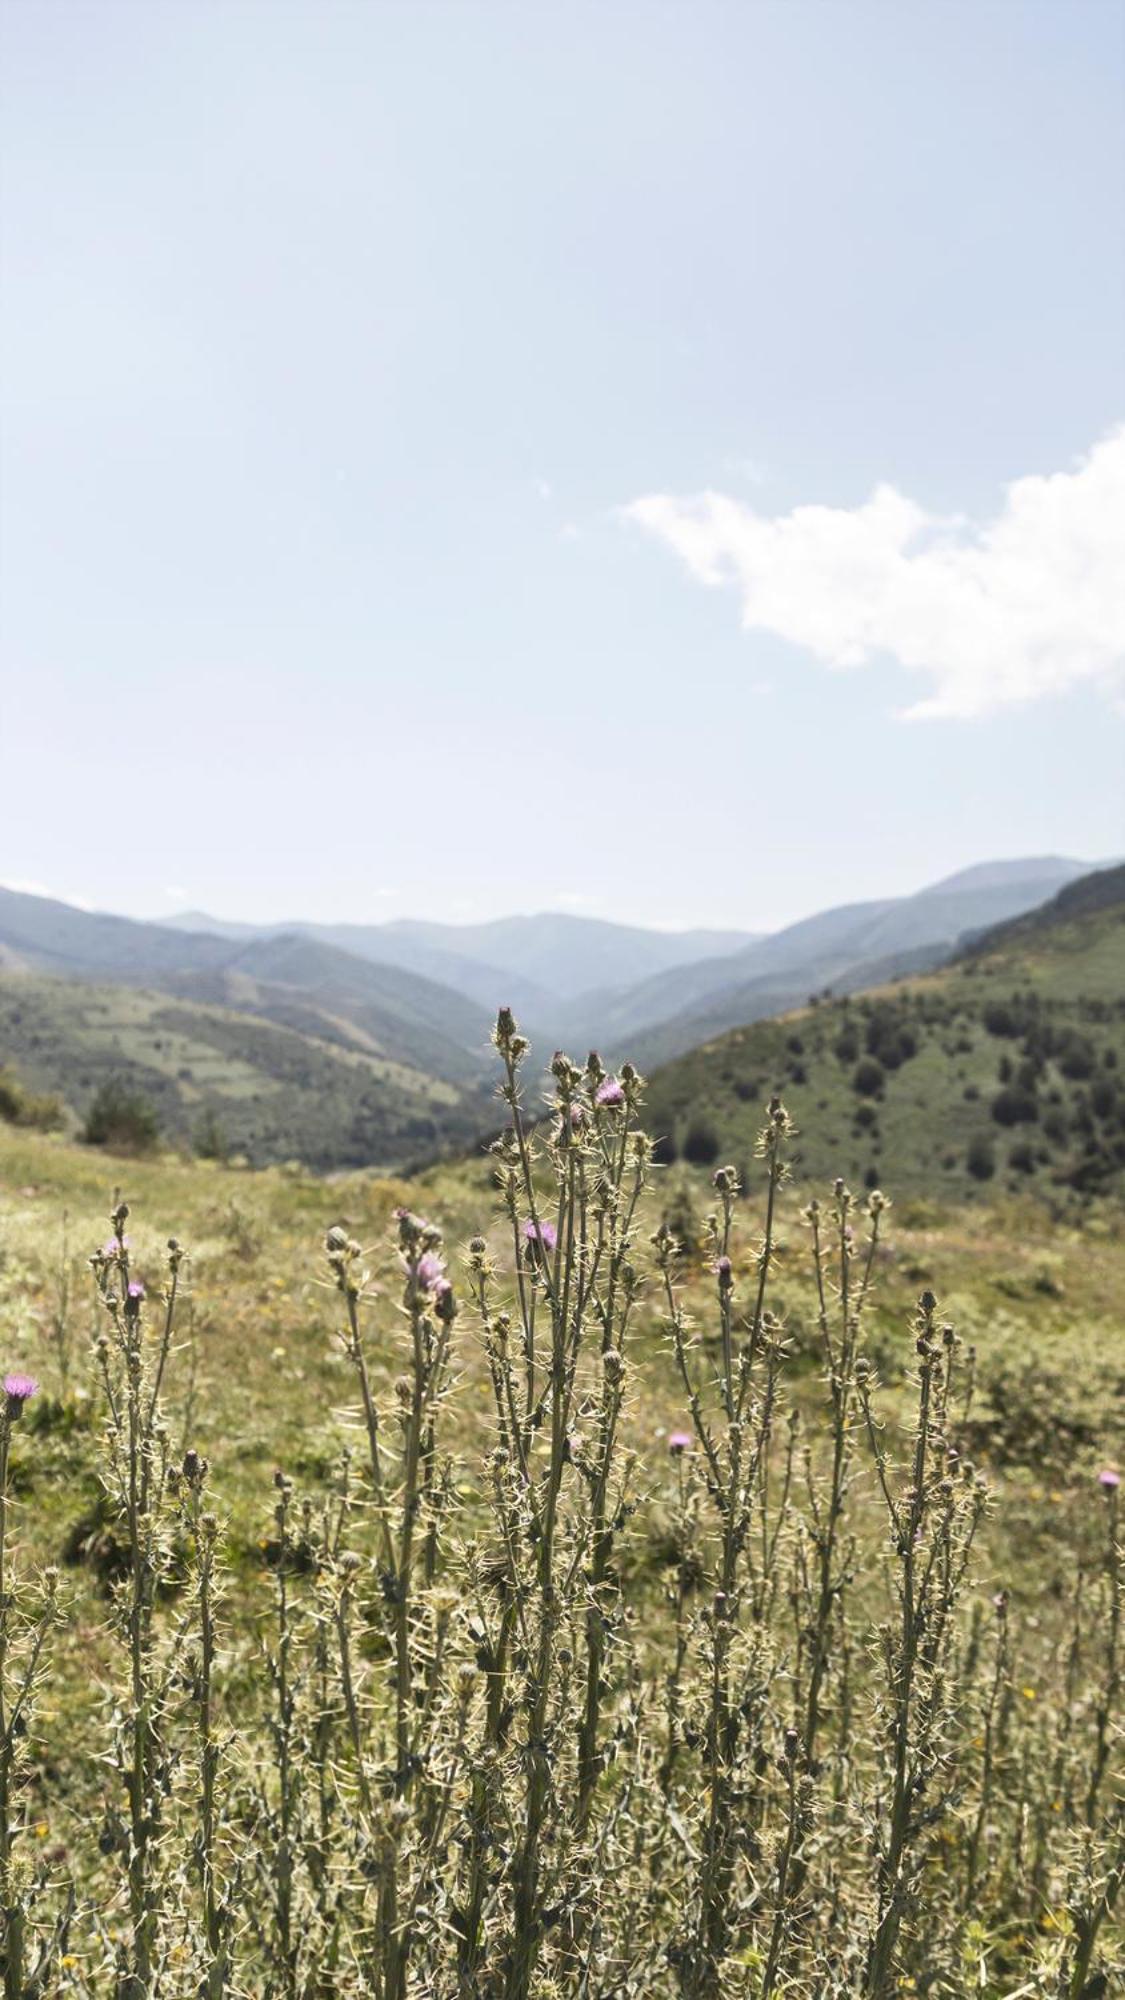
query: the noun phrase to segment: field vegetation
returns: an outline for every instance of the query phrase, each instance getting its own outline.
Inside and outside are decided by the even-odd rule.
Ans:
[[[24,1122],[0,1125],[0,1324],[8,1379],[0,1424],[0,1889],[8,1995],[549,1996],[958,1996],[1098,2000],[1122,1970],[1121,1543],[1118,1460],[1125,1408],[1124,1251],[1116,1189],[997,1173],[986,1183],[913,1168],[902,1200],[822,1175],[816,1128],[767,1095],[733,1165],[652,1160],[641,1080],[556,1058],[547,1098],[510,1016],[497,1029],[502,1135],[492,1151],[406,1181],[247,1168],[168,1152],[123,1158]]]

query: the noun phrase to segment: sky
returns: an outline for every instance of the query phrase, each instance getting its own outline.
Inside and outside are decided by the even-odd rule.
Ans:
[[[642,923],[769,928],[841,900],[906,892],[983,858],[1059,853],[1097,860],[1125,854],[1125,15],[1119,0],[643,0],[1,0],[0,27],[0,880],[146,917],[195,906],[225,917],[465,920],[552,907]]]

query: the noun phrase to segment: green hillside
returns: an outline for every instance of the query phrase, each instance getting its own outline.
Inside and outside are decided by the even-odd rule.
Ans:
[[[0,975],[0,1066],[9,1067],[30,1090],[58,1093],[75,1123],[82,1118],[99,1084],[118,1077],[142,1093],[155,1109],[163,1139],[192,1143],[210,1114],[227,1148],[257,1164],[295,1158],[316,1169],[356,1166],[401,1167],[444,1148],[468,1145],[491,1116],[488,1090],[460,1087],[359,1045],[354,1025],[330,1035],[330,1024],[310,1011],[289,1025],[231,1009],[135,988],[11,973]]]
[[[473,1088],[485,1072],[493,1007],[486,1009],[460,992],[397,966],[377,964],[312,938],[282,933],[244,939],[187,932],[78,908],[0,887],[0,968],[165,991],[183,999],[253,1014],[325,1040],[344,1044],[458,1086]]]
[[[958,1200],[1007,1189],[1094,1192],[1125,1189],[1125,870],[1115,868],[1068,887],[1046,908],[989,934],[955,965],[869,993],[830,1001],[730,1032],[657,1070],[649,1091],[649,1128],[662,1135],[665,1158],[749,1160],[764,1098],[780,1090],[799,1127],[798,1173],[816,1179],[842,1172],[856,1185],[892,1184],[898,1194],[930,1192]]]

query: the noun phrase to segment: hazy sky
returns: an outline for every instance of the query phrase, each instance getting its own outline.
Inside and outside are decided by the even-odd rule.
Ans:
[[[1056,851],[1097,858],[1125,851],[1125,139],[1125,9],[1119,0],[675,0],[129,0],[3,0],[1,878],[143,915],[195,904],[228,916],[467,917],[555,906],[650,922],[773,924],[847,897],[903,891],[982,857]]]

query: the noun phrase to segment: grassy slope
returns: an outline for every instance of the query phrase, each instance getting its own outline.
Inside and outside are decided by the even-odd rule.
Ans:
[[[248,1014],[124,986],[105,986],[17,974],[0,977],[0,1055],[32,1089],[58,1092],[73,1112],[80,1115],[97,1085],[111,1075],[126,1077],[152,1101],[166,1136],[189,1139],[205,1110],[214,1110],[230,1148],[259,1163],[296,1157],[315,1167],[402,1164],[444,1145],[467,1143],[488,1119],[488,1100],[361,1047],[354,1032],[347,1038],[315,1033],[315,1018],[301,1024],[306,1032]]]
[[[1044,1194],[1075,1185],[1087,1190],[1125,1188],[1125,903],[1109,883],[1088,908],[1070,892],[1034,919],[1022,919],[955,966],[863,996],[826,1003],[729,1033],[658,1071],[650,1088],[650,1125],[681,1148],[692,1123],[710,1127],[722,1156],[749,1160],[764,1098],[779,1090],[801,1129],[799,1171],[816,1180],[840,1171],[855,1184],[892,1182],[900,1191],[962,1201],[1028,1186]],[[857,1089],[857,1066],[874,1042],[876,1053],[905,1029],[917,1051],[890,1068],[873,1096]],[[998,1123],[993,1106],[1003,1087],[1001,1064],[1013,1071],[1006,1083],[1022,1095],[1015,1124]],[[969,1168],[973,1144],[992,1155],[993,1175],[982,1181]]]

